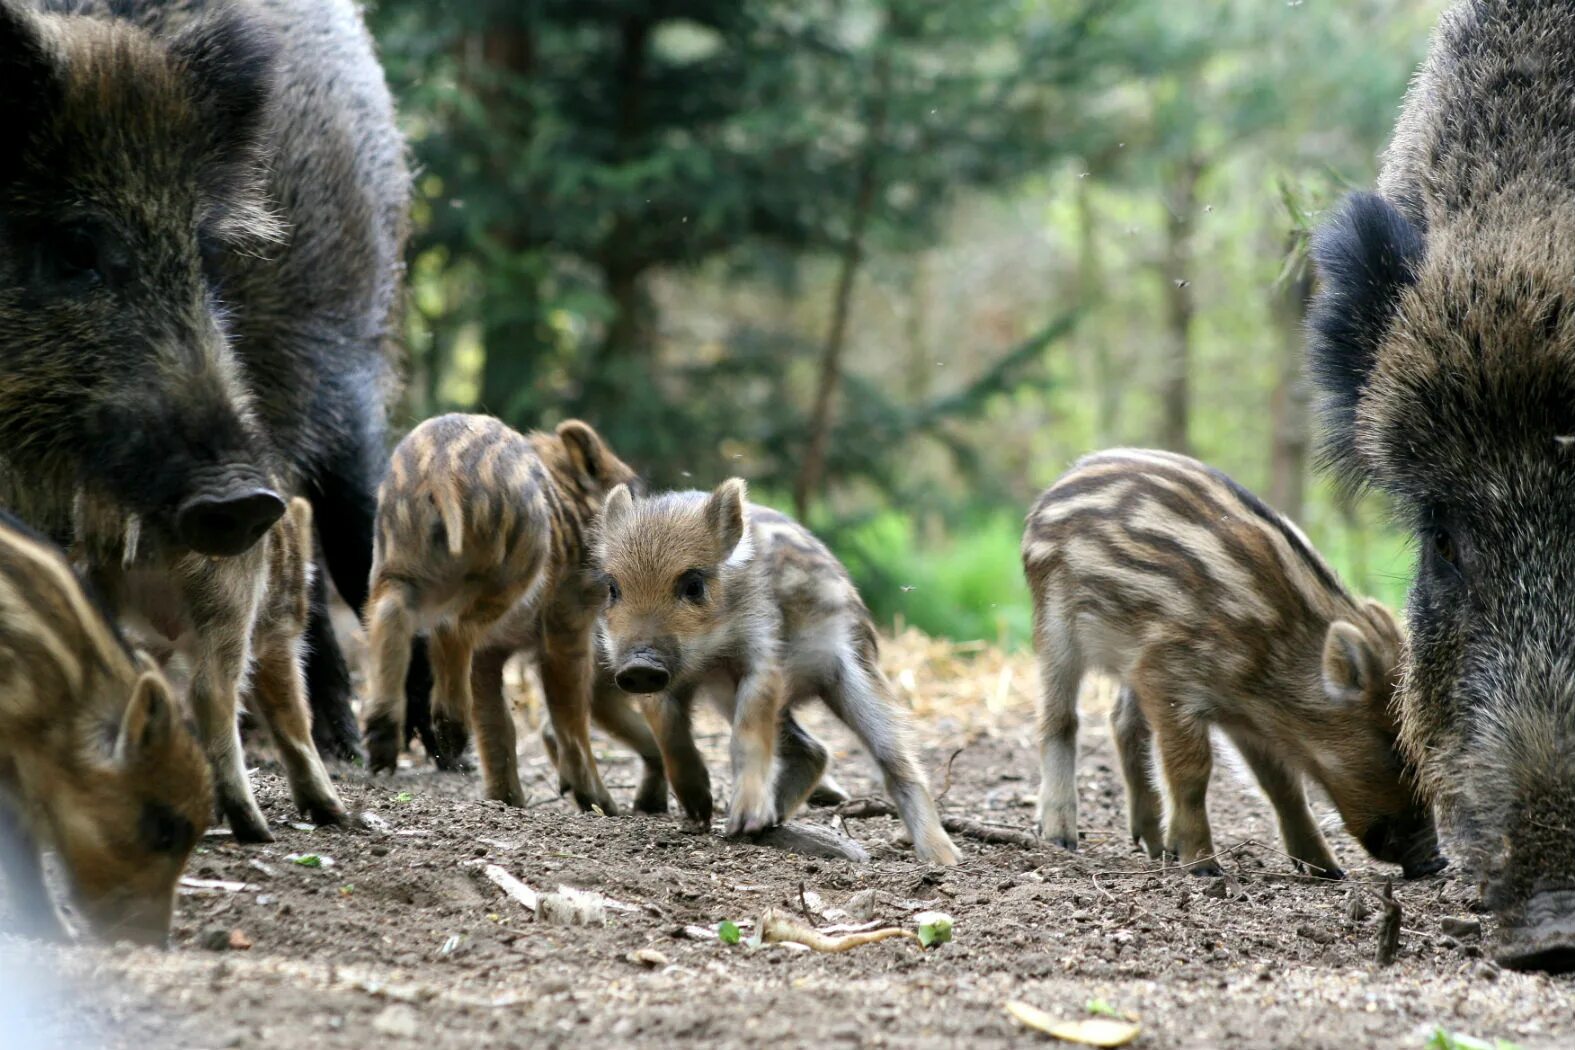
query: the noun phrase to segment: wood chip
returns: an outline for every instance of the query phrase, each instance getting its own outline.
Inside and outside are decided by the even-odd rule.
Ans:
[[[1120,1047],[1134,1040],[1142,1030],[1137,1023],[1105,1017],[1096,1017],[1077,1020],[1062,1020],[1026,1003],[1013,1000],[1003,1004],[1006,1012],[1024,1026],[1064,1041],[1098,1047]]]
[[[499,866],[490,864],[483,867],[484,876],[499,887],[509,897],[534,913],[539,906],[539,897],[537,893],[521,881]]]
[[[255,884],[223,880],[217,880],[182,877],[179,883],[179,892],[184,895],[196,895],[218,893],[255,892],[258,888]]]
[[[646,948],[633,951],[625,956],[626,960],[637,965],[653,969],[664,967],[670,964],[668,957],[654,949]]]

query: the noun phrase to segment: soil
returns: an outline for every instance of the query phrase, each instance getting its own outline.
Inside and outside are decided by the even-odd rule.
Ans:
[[[1204,880],[1147,860],[1126,837],[1121,786],[1097,697],[1086,703],[1080,778],[1082,845],[1077,853],[959,839],[966,862],[949,871],[918,864],[890,817],[840,821],[872,856],[868,863],[808,858],[687,830],[677,815],[600,817],[559,798],[537,739],[523,738],[526,809],[477,800],[476,779],[413,763],[390,779],[340,767],[337,786],[365,823],[358,831],[316,830],[297,822],[277,766],[260,753],[253,782],[279,841],[245,848],[212,833],[192,859],[187,878],[243,885],[184,887],[168,953],[124,946],[54,948],[0,938],[0,1045],[21,1050],[74,1047],[308,1050],[490,1047],[831,1045],[928,1047],[1055,1045],[1008,1016],[1002,1003],[1017,999],[1064,1018],[1083,1017],[1094,999],[1140,1020],[1139,1047],[1424,1047],[1436,1027],[1531,1048],[1575,1047],[1575,978],[1500,971],[1483,953],[1493,920],[1475,912],[1476,889],[1452,872],[1405,884],[1338,830],[1330,835],[1351,879],[1338,885],[1301,877],[1278,851],[1270,808],[1229,761],[1218,762],[1209,807],[1228,877]],[[945,813],[1028,831],[1037,776],[1026,661],[1002,656],[989,666],[962,656],[943,703],[918,706],[927,761]],[[744,925],[772,907],[814,927],[852,920],[837,911],[873,889],[875,917],[908,928],[920,911],[943,910],[955,919],[953,941],[925,950],[898,938],[837,954],[723,943],[707,932],[723,919]],[[610,898],[605,926],[546,925],[484,875],[495,864],[542,894],[566,885]],[[808,724],[832,745],[837,776],[856,796],[881,794],[874,768],[845,730],[818,710]],[[1398,956],[1387,968],[1374,963],[1382,911],[1375,894],[1390,876],[1403,914]],[[630,798],[640,767],[620,746],[600,740],[598,756],[615,798]],[[718,722],[703,727],[719,802],[725,801],[725,734]],[[924,668],[892,669],[905,692],[925,693]],[[840,819],[820,809],[801,819],[830,827]],[[1481,937],[1444,920],[1481,922]],[[321,857],[320,868],[292,862],[301,853]]]

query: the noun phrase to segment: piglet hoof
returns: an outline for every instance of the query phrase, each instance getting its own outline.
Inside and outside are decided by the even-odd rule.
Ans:
[[[441,770],[453,772],[468,772],[473,768],[466,760],[465,753],[469,740],[468,727],[463,723],[439,715],[434,717],[434,730],[437,741],[438,751],[433,757],[437,767]]]
[[[1436,874],[1448,867],[1448,859],[1441,854],[1435,854],[1422,862],[1402,864],[1403,878],[1408,880],[1420,878]]]
[[[960,864],[961,857],[954,845],[948,840],[926,844],[915,845],[915,851],[920,860],[932,865],[950,867]]]
[[[1294,866],[1297,872],[1317,878],[1333,881],[1343,881],[1346,877],[1346,873],[1336,865],[1322,866],[1308,862],[1296,860]]]
[[[368,721],[365,730],[365,739],[369,768],[372,773],[391,772],[396,770],[400,748],[400,733],[396,724],[390,719],[374,718]]]
[[[807,799],[807,805],[819,808],[837,806],[851,800],[849,794],[838,784],[828,776],[823,778],[811,792]]]
[[[1075,835],[1069,837],[1064,835],[1052,835],[1048,836],[1042,836],[1049,844],[1068,852],[1076,852],[1078,849],[1078,843]]]
[[[1189,874],[1197,877],[1216,878],[1224,876],[1224,870],[1217,864],[1210,860],[1192,862],[1187,869]]]
[[[321,827],[345,827],[350,825],[351,821],[350,814],[338,802],[323,802],[302,807],[302,811],[314,825]]]
[[[714,804],[708,796],[701,800],[697,799],[690,801],[680,800],[685,816],[686,823],[694,830],[709,833],[714,815]]]
[[[620,811],[609,795],[604,792],[597,794],[583,794],[579,792],[574,793],[575,801],[579,809],[584,812],[591,812],[598,811],[605,816],[618,816]]]
[[[268,827],[265,819],[255,805],[241,806],[226,806],[225,816],[236,842],[248,844],[270,843],[276,840]]]
[[[733,812],[729,815],[726,833],[728,837],[735,837],[756,835],[776,825],[778,821],[775,813],[770,806],[759,806]]]
[[[633,807],[635,812],[646,814],[661,814],[669,811],[669,802],[667,786],[664,778],[659,775],[643,781],[634,801]]]

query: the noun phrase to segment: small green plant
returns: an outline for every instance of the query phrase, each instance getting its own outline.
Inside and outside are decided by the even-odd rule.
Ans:
[[[1424,1050],[1521,1050],[1518,1044],[1504,1039],[1485,1040],[1459,1033],[1450,1033],[1441,1025],[1436,1027],[1424,1045]]]
[[[324,859],[319,855],[311,853],[304,854],[293,854],[286,858],[290,862],[302,867],[313,868],[320,868],[324,866]]]
[[[724,944],[733,945],[739,944],[741,940],[741,930],[735,923],[729,920],[724,920],[718,926],[717,932],[719,938]]]
[[[413,794],[408,791],[401,791],[392,797],[394,802],[401,803],[408,803],[413,801]]]
[[[1091,998],[1085,1004],[1085,1009],[1090,1015],[1113,1017],[1121,1017],[1120,1013],[1108,1002],[1100,998]]]
[[[918,936],[920,944],[926,948],[939,944],[947,943],[952,939],[953,921],[948,914],[937,912],[925,912],[915,917],[918,927]]]

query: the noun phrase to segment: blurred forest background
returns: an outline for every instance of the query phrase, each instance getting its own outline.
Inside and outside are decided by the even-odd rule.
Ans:
[[[1309,393],[1301,378],[1306,230],[1347,188],[1370,183],[1402,95],[1444,0],[1231,0],[1210,4],[1117,0],[378,0],[369,12],[419,168],[404,424],[452,408],[489,411],[524,429],[582,415],[655,485],[708,487],[734,472],[750,479],[756,499],[804,514],[849,564],[879,620],[903,619],[937,635],[1023,642],[1030,616],[1016,549],[1027,504],[1082,452],[1115,444],[1158,445],[1203,457],[1298,519],[1351,585],[1399,605],[1411,554],[1379,505],[1346,505],[1313,471]]]

